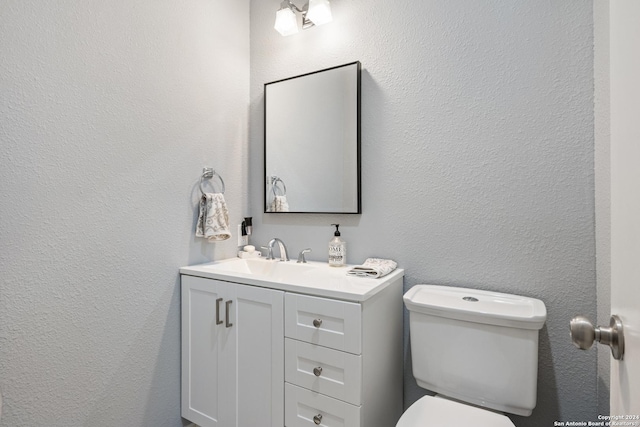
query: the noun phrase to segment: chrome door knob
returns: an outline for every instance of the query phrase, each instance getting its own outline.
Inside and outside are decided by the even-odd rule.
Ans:
[[[585,350],[589,349],[592,345],[595,339],[595,329],[589,320],[585,316],[579,315],[570,320],[570,334],[574,345],[580,349]]]
[[[322,319],[314,319],[313,322],[313,326],[317,328],[319,328],[322,324]]]
[[[313,372],[316,377],[319,377],[321,375],[322,371],[322,367],[317,367],[313,369]]]
[[[320,414],[313,416],[313,420],[316,425],[319,425],[321,423],[322,419],[323,418],[321,414]]]
[[[624,344],[623,325],[621,319],[616,315],[612,315],[610,319],[610,324],[609,328],[597,326],[595,327],[585,316],[579,315],[570,320],[570,334],[574,345],[580,349],[585,350],[589,349],[595,341],[605,345],[609,345],[611,349],[612,355],[616,360],[622,360],[624,355]]]

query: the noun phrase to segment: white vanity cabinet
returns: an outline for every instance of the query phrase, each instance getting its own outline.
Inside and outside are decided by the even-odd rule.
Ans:
[[[202,427],[216,427],[283,426],[283,398],[284,376],[283,300],[284,292],[211,279],[182,275],[182,416]]]
[[[381,279],[354,278],[345,274],[346,269],[334,269],[318,262],[303,266],[291,263],[261,264],[269,261],[225,260],[213,263],[181,268],[182,278],[182,416],[200,426],[239,427],[390,427],[395,425],[402,414],[403,342],[402,270],[397,270]],[[291,271],[291,277],[280,278]]]

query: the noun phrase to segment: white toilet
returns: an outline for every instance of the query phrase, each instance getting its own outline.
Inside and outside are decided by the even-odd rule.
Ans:
[[[536,299],[500,293],[442,286],[416,285],[405,294],[403,299],[410,314],[410,334],[413,374],[419,386],[439,394],[433,397],[427,396],[417,400],[402,416],[395,427],[515,427],[503,412],[526,416],[530,415],[536,403],[538,354],[538,333],[547,318],[544,302]]]

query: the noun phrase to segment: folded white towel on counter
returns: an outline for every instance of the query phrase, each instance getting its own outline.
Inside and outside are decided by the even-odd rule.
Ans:
[[[390,273],[397,268],[397,264],[395,261],[376,258],[367,258],[363,264],[364,265],[355,266],[348,270],[346,274],[361,277],[377,278],[382,277]]]
[[[282,196],[278,195],[274,196],[274,197],[270,207],[270,212],[289,212],[289,206],[287,201],[286,196],[282,195]]]
[[[196,228],[196,236],[205,238],[211,241],[222,241],[231,238],[227,205],[223,194],[219,193],[207,193],[202,196],[199,205],[199,215]]]

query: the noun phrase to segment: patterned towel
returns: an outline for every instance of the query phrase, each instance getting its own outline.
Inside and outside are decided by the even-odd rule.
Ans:
[[[199,215],[196,230],[196,236],[205,238],[211,241],[222,241],[231,238],[229,223],[227,206],[223,194],[219,193],[207,193],[202,196],[199,205]]]
[[[287,201],[286,196],[282,196],[279,195],[275,196],[271,204],[269,212],[289,212],[289,206]]]
[[[355,266],[348,270],[346,274],[361,277],[378,278],[384,276],[396,269],[397,265],[396,261],[376,258],[369,258],[360,266]]]

